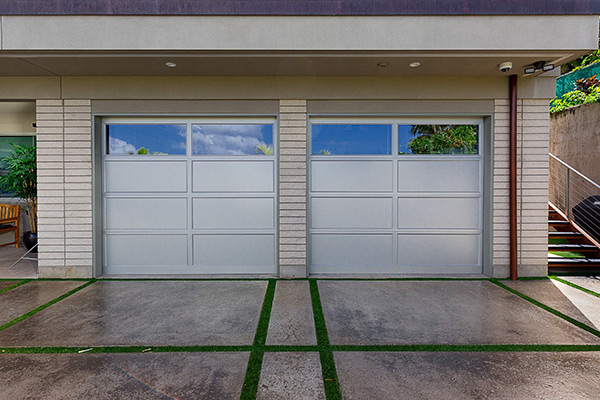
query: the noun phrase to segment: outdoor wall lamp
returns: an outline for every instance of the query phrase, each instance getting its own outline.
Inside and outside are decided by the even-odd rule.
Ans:
[[[547,65],[545,61],[539,61],[532,63],[532,65],[524,69],[524,73],[527,75],[528,74],[532,74],[536,72],[541,70],[545,72],[550,71],[554,69],[554,64],[548,64]]]

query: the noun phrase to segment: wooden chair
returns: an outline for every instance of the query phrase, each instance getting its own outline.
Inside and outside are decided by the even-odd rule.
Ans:
[[[19,245],[19,234],[20,206],[16,205],[0,204],[0,234],[10,232],[14,232],[15,238],[13,242],[0,245],[0,247],[14,244],[18,249]]]

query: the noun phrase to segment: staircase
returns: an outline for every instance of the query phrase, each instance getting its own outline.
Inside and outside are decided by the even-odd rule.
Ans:
[[[549,203],[548,218],[548,249],[549,253],[548,262],[549,272],[556,273],[574,272],[584,274],[590,273],[597,274],[600,270],[600,246],[592,237],[582,231],[575,223],[571,221],[551,203]],[[560,253],[560,255],[554,255],[549,252]]]

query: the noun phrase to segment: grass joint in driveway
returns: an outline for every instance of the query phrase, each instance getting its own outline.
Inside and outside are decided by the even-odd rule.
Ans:
[[[600,293],[595,292],[591,290],[585,288],[569,281],[565,280],[562,279],[556,276],[551,276],[550,279],[555,280],[564,284],[572,287],[591,295],[600,298]]]
[[[269,323],[274,297],[276,283],[276,279],[269,279],[256,332],[242,388],[241,399],[255,399],[257,394],[265,349],[264,348],[267,336]]]
[[[0,294],[2,294],[16,288],[25,284],[31,281],[32,280],[22,280],[12,285],[0,290]]]
[[[586,331],[600,338],[600,331],[596,330],[596,329],[576,320],[575,319],[564,314],[559,311],[536,300],[514,289],[509,287],[498,281],[494,279],[490,279],[490,283],[491,282],[504,289],[541,308]]]
[[[16,324],[21,321],[30,317],[45,309],[58,302],[87,287],[97,281],[93,279],[88,281],[84,284],[46,303],[0,326],[0,332]]]

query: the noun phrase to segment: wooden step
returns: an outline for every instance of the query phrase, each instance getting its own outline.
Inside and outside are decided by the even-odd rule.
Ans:
[[[600,267],[600,259],[578,258],[570,258],[552,257],[548,259],[548,266],[551,267],[588,268],[591,267]]]
[[[596,246],[589,244],[568,243],[566,244],[549,244],[548,247],[549,251],[558,252],[562,252],[566,251],[571,252],[595,252],[599,250]]]
[[[549,210],[548,214],[548,218],[551,220],[563,220],[562,216],[556,211],[554,210]]]
[[[568,227],[571,225],[569,221],[561,220],[548,220],[548,224],[549,226],[558,227]]]
[[[578,232],[574,232],[568,231],[564,232],[560,232],[556,231],[558,232],[548,232],[548,238],[551,239],[583,239],[584,237],[582,233]]]

